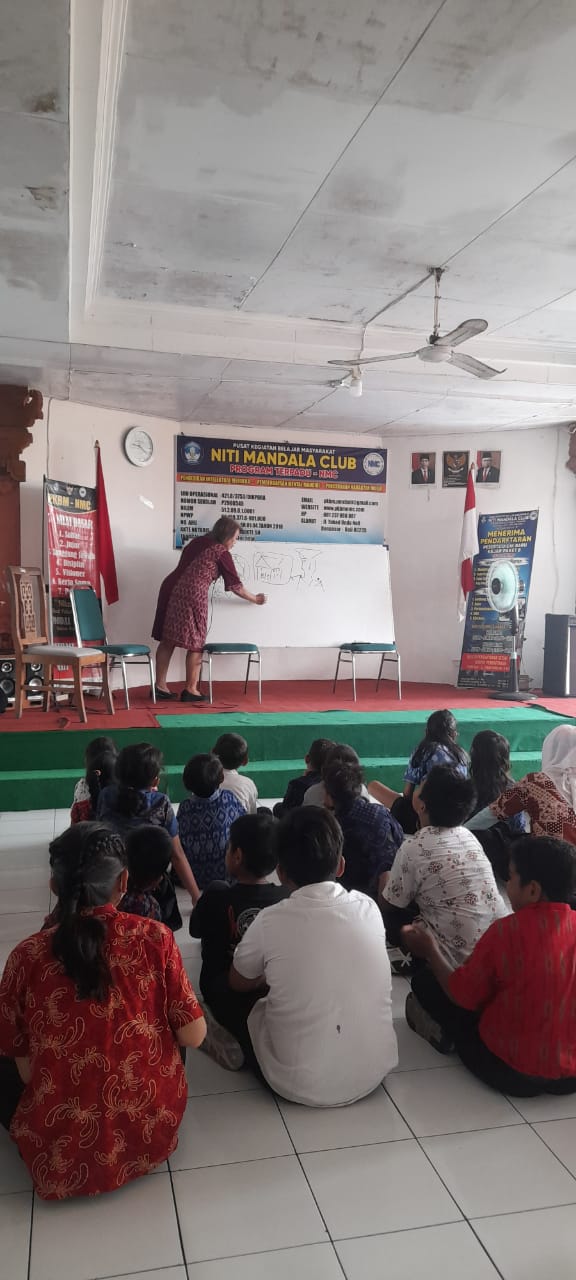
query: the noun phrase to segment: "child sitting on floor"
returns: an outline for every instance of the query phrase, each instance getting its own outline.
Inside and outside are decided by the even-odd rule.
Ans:
[[[199,754],[189,760],[183,772],[183,780],[186,790],[191,794],[180,803],[178,821],[181,841],[185,856],[200,890],[204,890],[215,880],[224,880],[226,876],[225,857],[232,823],[244,814],[245,810],[235,795],[227,789],[222,789],[223,769],[220,759],[215,754]]]
[[[456,969],[443,955],[433,934],[415,925],[403,929],[403,942],[413,953],[428,962],[412,979],[412,993],[407,997],[406,1014],[409,1025],[443,1053],[454,1046],[465,1066],[484,1083],[508,1095],[528,1097],[543,1093],[560,1094],[576,1093],[576,914],[569,906],[576,887],[576,849],[566,842],[547,837],[523,837],[512,845],[507,893],[515,913],[497,921],[481,936],[468,960]]]
[[[302,803],[306,805],[324,806],[326,797],[323,779],[326,771],[335,764],[339,764],[360,766],[360,759],[354,748],[344,743],[331,743],[326,752],[322,763],[321,778],[319,782],[311,785],[305,792]],[[362,781],[361,797],[376,805],[380,802],[370,795],[366,785]]]
[[[276,824],[271,814],[261,812],[255,815],[245,815],[236,819],[231,826],[225,864],[227,873],[235,880],[232,885],[216,880],[205,890],[191,915],[189,928],[191,936],[202,940],[201,992],[217,1021],[235,1036],[239,1018],[241,1026],[245,1026],[246,1018],[258,996],[231,992],[228,982],[228,975],[236,946],[260,911],[288,896],[290,890],[266,880],[276,868],[275,834]]]
[[[166,828],[148,825],[142,825],[131,830],[126,834],[125,844],[129,877],[127,891],[119,906],[120,910],[144,917],[157,920],[168,925],[173,931],[181,927],[182,921],[176,901],[173,887],[167,873],[172,860],[172,840]]]
[[[405,838],[396,856],[383,896],[383,912],[388,940],[394,945],[401,944],[401,929],[419,915],[428,929],[435,937],[445,957],[455,966],[465,961],[482,935],[496,919],[510,912],[499,891],[492,867],[476,837],[463,826],[474,806],[476,795],[474,783],[448,768],[436,765],[415,792],[414,803],[421,829],[417,834]]]
[[[172,838],[172,864],[181,884],[189,892],[194,904],[200,893],[180,841],[177,820],[167,795],[158,790],[163,761],[161,752],[151,744],[143,742],[122,748],[117,760],[115,783],[103,789],[100,794],[97,813],[98,819],[107,823],[122,835],[126,835],[129,830],[144,824],[165,829]]]
[[[362,796],[363,773],[360,765],[335,763],[325,768],[323,776],[327,807],[332,808],[343,832],[344,840],[343,854],[345,865],[342,882],[345,888],[358,890],[378,900],[404,836],[402,829],[384,805],[371,803]]]
[[[248,745],[246,741],[241,735],[234,733],[227,733],[220,736],[213,749],[213,753],[221,762],[223,769],[223,779],[221,787],[235,795],[246,813],[256,813],[258,804],[258,793],[256,785],[252,779],[238,772],[239,768],[248,765]]]
[[[91,741],[86,747],[84,759],[85,765],[85,776],[76,783],[70,817],[70,821],[72,825],[82,821],[93,820],[96,815],[99,794],[103,787],[112,784],[118,751],[114,742],[110,737],[100,736]]]
[[[392,1019],[390,966],[382,917],[375,903],[363,894],[346,890],[338,882],[344,870],[342,832],[332,812],[316,807],[301,807],[290,812],[279,824],[277,834],[279,877],[292,896],[260,912],[246,931],[235,952],[228,982],[234,991],[260,995],[250,1014],[241,1043],[248,1061],[255,1060],[270,1088],[289,1100],[316,1107],[346,1105],[374,1091],[397,1062],[397,1045]]]
[[[310,788],[322,783],[322,770],[327,754],[336,744],[331,740],[320,738],[313,741],[305,758],[306,772],[289,781],[283,800],[274,806],[274,815],[279,818],[291,809],[302,806],[306,794]]]

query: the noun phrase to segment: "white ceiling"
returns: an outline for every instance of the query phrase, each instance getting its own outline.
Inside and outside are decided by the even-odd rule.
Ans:
[[[68,5],[65,0],[9,0],[0,74],[0,380],[28,380],[48,394],[189,422],[226,423],[261,429],[297,423],[314,431],[453,432],[570,421],[576,414],[576,143],[573,78],[576,55],[576,3],[570,0],[295,0],[73,0],[70,191],[68,202]],[[365,354],[411,351],[425,340],[432,323],[432,284],[399,299],[433,264],[446,265],[441,316],[444,330],[471,316],[486,316],[489,331],[464,349],[508,371],[490,383],[414,360],[369,368],[361,400],[328,386],[335,375],[327,360]],[[389,308],[362,335],[365,323],[384,306]]]

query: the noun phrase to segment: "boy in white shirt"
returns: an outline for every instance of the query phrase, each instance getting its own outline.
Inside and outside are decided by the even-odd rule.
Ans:
[[[241,735],[234,733],[225,733],[219,737],[213,749],[213,754],[219,758],[223,767],[224,778],[220,788],[232,792],[237,798],[243,807],[246,813],[256,813],[258,804],[258,793],[256,785],[253,780],[238,772],[240,767],[247,765],[248,761],[248,745],[246,741]]]
[[[249,1040],[260,1071],[269,1086],[286,1099],[314,1107],[347,1105],[374,1091],[398,1060],[391,1004],[391,974],[381,913],[373,900],[358,891],[347,892],[337,882],[344,870],[342,831],[332,813],[317,807],[300,807],[288,813],[277,829],[278,872],[281,882],[292,890],[289,898],[260,912],[238,945],[229,976],[231,989],[245,992],[263,989],[247,1021]]]

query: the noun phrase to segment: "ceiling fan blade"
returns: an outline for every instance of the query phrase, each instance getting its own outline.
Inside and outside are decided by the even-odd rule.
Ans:
[[[466,354],[451,352],[448,358],[448,363],[480,378],[485,379],[490,379],[493,377],[505,372],[507,370],[498,370]]]
[[[440,337],[434,345],[452,347],[458,345],[483,332],[488,328],[488,322],[483,319],[470,319],[463,322],[452,331]]]
[[[357,362],[359,366],[379,362],[400,360],[417,357],[419,353],[418,350],[409,352],[395,354],[391,354],[380,357],[374,357],[362,359]]]
[[[418,351],[386,355],[379,357],[372,357],[356,360],[345,361],[335,360],[329,360],[327,364],[353,369],[369,364],[402,359],[412,358],[418,355]]]

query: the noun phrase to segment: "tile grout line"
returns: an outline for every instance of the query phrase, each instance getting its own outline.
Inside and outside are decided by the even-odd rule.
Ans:
[[[172,1170],[168,1158],[168,1166],[167,1170],[170,1180],[171,1190],[174,1209],[176,1220],[176,1225],[180,1247],[183,1262],[176,1265],[184,1265],[186,1276],[188,1276],[187,1261],[179,1215]]]
[[[28,1251],[27,1280],[31,1280],[31,1270],[32,1248],[33,1225],[35,1202],[36,1196],[33,1189],[32,1194],[30,1213],[29,1242]]]
[[[282,1123],[285,1129],[290,1142],[293,1148],[298,1164],[321,1219],[329,1242],[333,1250],[334,1255],[345,1279],[347,1280],[346,1273],[337,1251],[335,1244],[315,1194],[302,1163],[300,1155],[296,1150],[293,1139],[280,1106],[278,1096],[274,1093],[273,1098]]]

